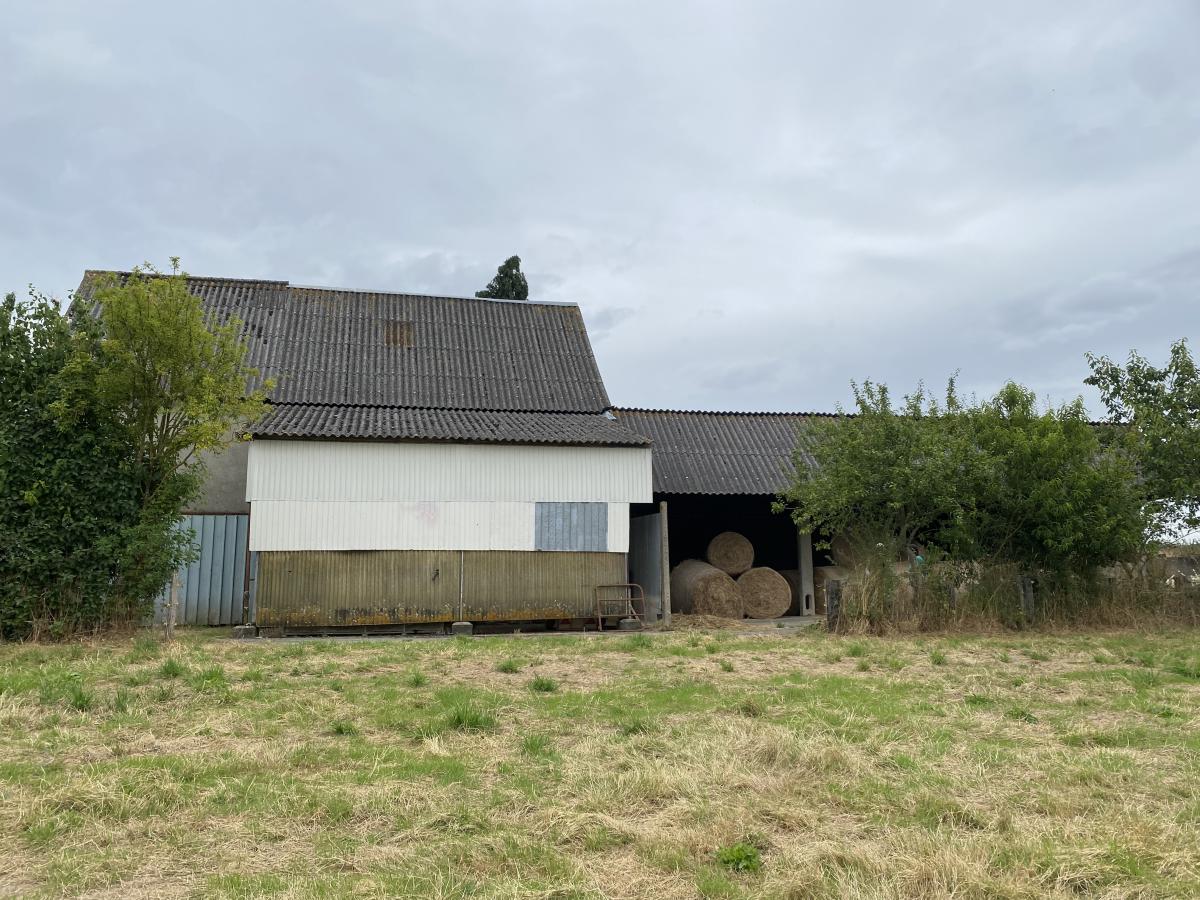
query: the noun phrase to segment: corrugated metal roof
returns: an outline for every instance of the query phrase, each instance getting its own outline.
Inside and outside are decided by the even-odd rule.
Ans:
[[[243,323],[249,346],[248,363],[276,383],[271,398],[276,403],[337,404],[423,408],[598,413],[610,406],[578,306],[301,287],[287,282],[190,277],[189,288],[219,322],[235,317]],[[87,272],[77,295],[89,299],[97,276],[116,273]]]
[[[634,431],[649,438],[653,444],[652,458],[654,491],[659,493],[722,494],[775,494],[786,488],[794,475],[793,453],[799,448],[808,466],[814,465],[806,432],[810,419],[829,415],[818,413],[760,413],[614,409],[617,420]]]
[[[581,413],[550,413],[511,411],[425,409],[390,407],[279,404],[251,429],[254,436],[276,438],[457,441],[496,443],[625,446],[646,446],[650,441],[619,423],[601,414]]]

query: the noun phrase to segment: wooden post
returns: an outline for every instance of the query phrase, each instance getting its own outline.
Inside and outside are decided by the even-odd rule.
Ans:
[[[181,581],[178,570],[172,575],[171,589],[164,622],[165,639],[170,643],[174,638],[174,631],[177,620],[177,612]]]
[[[1022,609],[1024,619],[1026,624],[1032,624],[1035,612],[1035,603],[1033,579],[1027,575],[1022,575],[1020,581]]]
[[[669,544],[668,509],[667,501],[661,499],[659,503],[660,523],[660,557],[661,579],[661,617],[664,627],[669,628],[671,624],[670,565]]]
[[[841,592],[841,582],[837,580],[828,580],[826,584],[826,601],[827,631],[834,632],[841,630],[841,614],[840,610]]]
[[[797,530],[798,558],[798,569],[800,574],[801,588],[801,615],[815,615],[815,596],[811,534]]]

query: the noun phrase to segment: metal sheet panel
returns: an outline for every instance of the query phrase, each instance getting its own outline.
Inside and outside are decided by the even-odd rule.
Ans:
[[[525,551],[347,551],[257,552],[256,597],[256,623],[262,626],[322,627],[389,625],[452,621],[462,618],[474,621],[510,621],[589,617],[594,614],[594,587],[625,581],[626,556],[618,553],[544,553]]]
[[[534,549],[541,551],[580,551],[603,552],[608,551],[608,504],[602,503],[567,502],[537,502],[535,506],[535,524]]]
[[[250,546],[253,551],[339,550],[534,550],[534,503],[497,502],[379,501],[375,502],[261,501],[254,502]]]
[[[629,556],[630,579],[643,587],[647,603],[647,619],[658,616],[662,606],[662,561],[661,538],[661,513],[636,517],[629,524],[630,543]]]
[[[608,513],[607,548],[608,552],[628,553],[630,542],[630,507],[628,503],[610,503]]]
[[[193,546],[199,551],[196,560],[180,570],[179,606],[176,612],[176,623],[183,625],[231,625],[241,623],[248,534],[248,515],[188,515],[181,520],[179,527],[193,530]],[[167,584],[156,601],[154,620],[158,625],[165,621],[164,604],[169,600],[171,585]]]
[[[397,500],[537,502],[542,501],[649,502],[652,498],[651,452],[649,448],[531,446],[257,440],[250,447],[246,497],[251,501],[274,500],[372,501]]]

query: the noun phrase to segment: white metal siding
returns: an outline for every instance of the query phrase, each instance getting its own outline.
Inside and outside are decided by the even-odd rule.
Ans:
[[[253,551],[301,550],[533,550],[534,504],[505,502],[364,501],[260,501],[253,503],[250,544]]]
[[[246,498],[255,503],[266,500],[358,501],[482,501],[521,502],[549,501],[650,502],[653,496],[650,448],[578,447],[255,440],[250,447]]]
[[[493,502],[383,501],[352,501],[342,502],[261,500],[254,503],[251,520],[250,547],[252,551],[343,550],[535,550],[535,503]],[[608,505],[607,552],[626,553],[629,546],[628,504],[614,503]]]
[[[630,546],[630,511],[628,503],[610,503],[608,514],[608,548],[610,552],[628,553]]]

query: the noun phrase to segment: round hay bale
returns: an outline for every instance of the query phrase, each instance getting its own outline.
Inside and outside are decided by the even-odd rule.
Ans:
[[[740,576],[736,582],[746,616],[759,619],[776,618],[786,613],[792,601],[791,590],[786,579],[773,569],[765,567],[751,568]]]
[[[799,570],[778,570],[779,574],[788,582],[791,593],[791,603],[787,611],[786,615],[804,615],[804,608],[801,576]]]
[[[672,609],[682,613],[742,619],[742,600],[736,584],[730,576],[718,569],[699,560],[684,560],[672,571],[670,576]]]
[[[731,575],[736,576],[748,570],[753,566],[754,556],[754,549],[749,540],[739,533],[728,531],[719,534],[710,541],[706,553],[707,561],[713,566]]]

